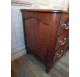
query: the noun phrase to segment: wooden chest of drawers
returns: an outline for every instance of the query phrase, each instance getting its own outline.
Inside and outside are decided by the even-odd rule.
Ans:
[[[23,21],[24,33],[25,40],[25,44],[27,52],[27,53],[31,53],[35,55],[39,60],[43,62],[46,68],[46,71],[49,72],[49,70],[55,61],[63,55],[68,47],[69,41],[69,16],[68,12],[64,11],[56,10],[35,10],[21,9]]]

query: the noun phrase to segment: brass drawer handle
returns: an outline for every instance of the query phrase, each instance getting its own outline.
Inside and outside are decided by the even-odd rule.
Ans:
[[[67,24],[62,24],[62,27],[66,29],[69,29],[69,22],[67,26]]]
[[[63,40],[58,41],[59,44],[64,45],[67,39],[68,38],[63,38]]]
[[[61,57],[63,53],[63,51],[62,49],[60,54],[57,53],[56,56]]]

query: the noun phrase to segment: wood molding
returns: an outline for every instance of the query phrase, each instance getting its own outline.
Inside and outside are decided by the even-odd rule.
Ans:
[[[26,54],[26,51],[25,46],[21,46],[23,47],[19,47],[11,50],[11,61],[15,60],[16,59],[25,54]]]

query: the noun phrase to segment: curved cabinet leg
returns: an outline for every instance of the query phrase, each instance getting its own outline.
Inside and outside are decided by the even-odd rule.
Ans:
[[[49,63],[51,64],[46,64],[46,73],[50,73],[49,72],[53,64]]]
[[[50,68],[48,64],[46,67],[46,73],[49,73]]]
[[[49,69],[47,67],[46,69],[46,73],[49,73]]]
[[[28,48],[26,48],[27,55],[28,54],[30,53]]]
[[[27,55],[28,54],[31,52],[27,51]]]

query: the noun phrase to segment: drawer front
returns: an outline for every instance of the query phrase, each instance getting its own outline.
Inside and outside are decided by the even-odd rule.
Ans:
[[[61,21],[60,19],[60,24],[58,32],[58,36],[62,34],[64,31],[68,31],[69,29],[69,15],[67,14],[62,14]]]
[[[54,57],[54,62],[60,58],[65,52],[67,49],[68,45],[67,44],[63,46],[56,51]]]
[[[64,45],[69,39],[69,32],[67,31],[65,32],[64,33],[64,34],[58,37],[57,40],[55,50],[56,50],[60,47]]]

